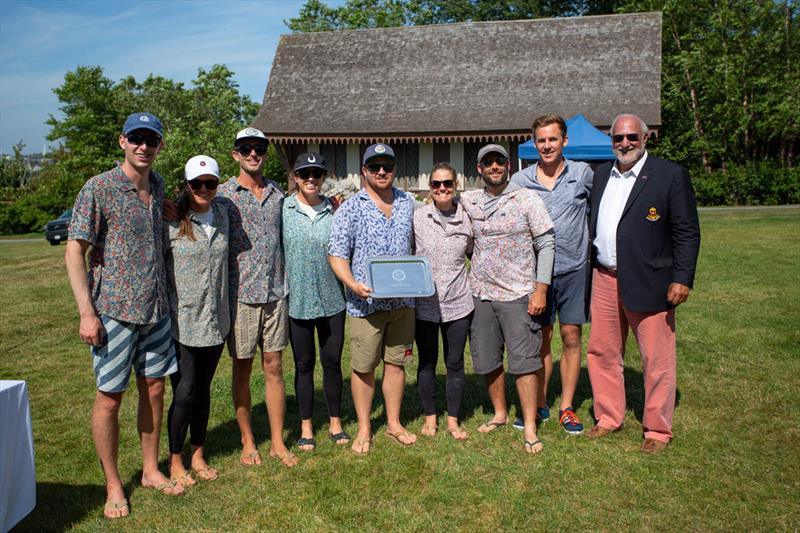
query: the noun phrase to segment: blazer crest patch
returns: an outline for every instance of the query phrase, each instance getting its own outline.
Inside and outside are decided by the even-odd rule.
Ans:
[[[658,210],[654,207],[650,207],[646,219],[652,222],[658,221],[661,217],[661,215],[656,211]]]

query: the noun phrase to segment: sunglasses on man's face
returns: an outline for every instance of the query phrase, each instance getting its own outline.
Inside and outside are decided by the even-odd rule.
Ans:
[[[640,140],[640,134],[636,133],[629,133],[627,134],[618,134],[612,135],[612,141],[615,143],[620,143],[624,140],[622,139],[626,139],[630,142],[636,142]]]
[[[321,169],[317,168],[303,168],[296,171],[295,173],[299,178],[303,180],[307,180],[312,178],[317,179],[321,179],[325,176],[325,172]]]
[[[395,164],[391,162],[386,163],[371,163],[364,166],[371,173],[378,173],[382,167],[386,173],[390,173],[395,169]]]
[[[218,180],[192,180],[188,182],[192,190],[199,191],[205,186],[206,190],[212,191],[217,189],[218,185]]]
[[[151,148],[155,148],[159,146],[161,142],[161,137],[148,135],[144,135],[139,133],[132,132],[125,137],[130,144],[140,146],[138,145],[146,144],[147,147]]]
[[[433,180],[431,182],[431,188],[435,190],[435,189],[439,189],[442,185],[443,186],[448,189],[449,189],[453,188],[454,184],[454,180],[450,179],[451,180],[445,180],[441,181]]]
[[[254,150],[258,156],[264,156],[267,152],[267,146],[262,144],[253,145],[247,144],[242,144],[235,147],[235,150],[239,153],[244,156],[248,156]]]
[[[500,156],[496,157],[486,157],[481,160],[481,167],[490,167],[493,163],[497,163],[500,166],[505,166],[509,160],[507,158]]]

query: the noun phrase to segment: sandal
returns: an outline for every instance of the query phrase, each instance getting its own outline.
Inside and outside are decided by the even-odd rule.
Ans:
[[[369,454],[372,450],[372,440],[373,436],[371,435],[369,439],[365,440],[360,440],[356,439],[353,443],[351,450],[354,454],[362,456]]]
[[[543,450],[543,442],[539,439],[532,441],[524,440],[524,446],[525,452],[529,454],[534,455],[541,453]],[[535,448],[538,446],[538,449]]]
[[[261,457],[259,451],[253,451],[255,452],[243,453],[240,456],[240,463],[244,466],[249,467],[259,465],[261,464]]]
[[[329,433],[329,438],[337,445],[345,445],[351,442],[351,438],[345,431],[341,431],[341,432],[334,434]]]
[[[219,476],[219,472],[215,468],[211,467],[206,467],[208,468],[193,469],[199,478],[205,481],[211,481],[216,480]]]
[[[509,421],[497,422],[499,421],[490,420],[478,427],[478,431],[482,433],[489,433],[494,431],[497,429],[507,425]]]
[[[313,437],[309,438],[301,437],[297,442],[298,449],[302,451],[309,452],[314,451],[316,447],[316,442]],[[303,446],[310,446],[310,448],[303,448]]]
[[[405,429],[397,433],[393,433],[387,430],[385,433],[386,436],[398,444],[405,446],[410,446],[414,445],[416,441],[415,436],[410,432]]]
[[[104,518],[111,520],[113,520],[125,517],[130,514],[130,510],[129,505],[127,499],[123,499],[122,501],[113,502],[107,501],[104,506]],[[114,516],[110,516],[109,513],[121,513]]]

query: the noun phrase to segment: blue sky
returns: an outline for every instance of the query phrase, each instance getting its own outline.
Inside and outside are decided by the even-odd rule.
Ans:
[[[102,67],[106,76],[116,82],[129,74],[142,81],[150,73],[189,83],[196,75],[198,67],[209,67],[216,63],[224,63],[235,72],[240,91],[258,102],[262,100],[279,35],[290,33],[283,21],[298,14],[305,0],[140,0],[135,2],[98,0],[90,1],[0,0],[0,153],[11,153],[13,145],[21,140],[27,145],[25,152],[41,152],[49,129],[45,123],[50,114],[58,116],[59,102],[51,90],[61,85],[65,73],[81,65]],[[328,5],[339,5],[344,1],[332,1]]]

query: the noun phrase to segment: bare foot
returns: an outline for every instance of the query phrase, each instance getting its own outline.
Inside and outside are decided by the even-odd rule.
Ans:
[[[462,441],[468,439],[468,433],[464,429],[459,426],[453,426],[448,428],[447,432],[456,440]]]
[[[423,424],[420,430],[420,433],[426,436],[430,437],[434,437],[437,433],[438,427],[436,416],[426,416]]]

